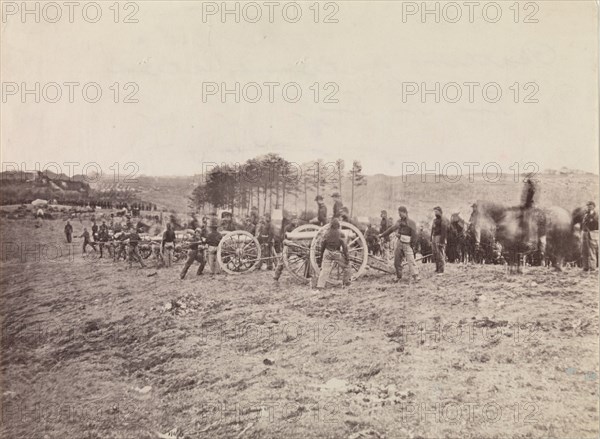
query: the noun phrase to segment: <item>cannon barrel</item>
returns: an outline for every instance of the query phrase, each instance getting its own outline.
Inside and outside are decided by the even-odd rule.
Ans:
[[[294,231],[286,233],[286,239],[293,241],[304,240],[312,240],[319,232],[318,230],[314,231],[310,230],[308,231],[304,231],[296,232]],[[341,233],[342,237],[346,239],[353,239],[357,236],[355,232],[351,230],[342,230]]]

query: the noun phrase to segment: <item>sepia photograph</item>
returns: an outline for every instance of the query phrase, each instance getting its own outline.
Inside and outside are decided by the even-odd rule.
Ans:
[[[594,439],[600,435],[598,216],[600,205],[600,0],[420,1],[385,0],[213,1],[192,0],[0,1],[0,439],[505,439]]]

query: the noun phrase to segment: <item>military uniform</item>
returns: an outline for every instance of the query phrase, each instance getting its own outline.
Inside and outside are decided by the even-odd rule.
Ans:
[[[338,199],[336,199],[333,206],[333,218],[340,218],[342,209],[343,207],[343,203]]]
[[[91,246],[94,251],[96,251],[96,244],[92,241],[90,239],[90,235],[88,231],[84,229],[83,235],[79,236],[84,238],[83,244],[82,253],[86,254],[86,249],[88,245]]]
[[[335,264],[343,270],[343,285],[347,285],[350,281],[350,274],[348,248],[344,240],[342,239],[340,229],[331,227],[323,239],[320,251],[321,259],[321,267],[318,278],[317,285],[319,289],[324,288],[329,280],[329,276]]]
[[[594,210],[585,214],[582,221],[582,263],[584,271],[592,271],[596,270],[598,263],[598,213]]]
[[[72,243],[72,238],[73,228],[71,224],[69,223],[67,223],[64,228],[64,232],[67,240],[67,243]]]
[[[137,231],[135,230],[130,233],[128,237],[129,241],[129,265],[131,269],[134,260],[140,263],[141,268],[145,268],[145,265],[139,251],[139,243],[141,239]]]
[[[382,237],[389,236],[392,232],[396,232],[398,236],[394,256],[394,265],[397,276],[397,279],[402,279],[402,268],[403,260],[406,259],[408,264],[409,272],[417,281],[419,279],[419,272],[414,255],[413,247],[416,243],[417,239],[416,223],[407,217],[398,220],[396,224],[383,233]]]
[[[433,220],[431,236],[434,253],[434,258],[436,266],[435,272],[439,274],[444,273],[446,255],[445,254],[445,250],[447,239],[447,235],[448,223],[447,219],[443,217],[441,209],[436,208],[439,212],[439,216],[436,215],[435,219]]]
[[[261,247],[261,261],[259,262],[258,269],[262,268],[263,260],[266,259],[267,269],[272,271],[273,267],[272,248],[274,242],[275,234],[274,227],[270,221],[266,221],[258,226],[257,237],[259,243]]]
[[[284,269],[283,255],[282,257],[278,259],[274,275],[274,280],[277,281],[279,280]],[[285,238],[287,232],[291,232],[298,227],[298,222],[293,220],[285,226],[282,232],[282,243]]]
[[[327,207],[323,204],[319,204],[318,209],[317,218],[317,222],[320,226],[324,226],[327,222]]]
[[[196,274],[201,275],[206,264],[204,249],[200,247],[205,238],[204,234],[199,231],[197,228],[193,238],[194,242],[190,246],[188,252],[187,259],[182,270],[180,274],[180,279],[184,279],[188,271],[191,266],[195,261],[199,262],[199,266]]]
[[[218,247],[222,237],[221,233],[218,232],[215,226],[212,226],[206,237],[206,243],[208,246],[207,251],[208,263],[209,269],[211,274],[218,274],[219,270],[217,261],[217,257]]]
[[[166,267],[171,267],[173,259],[173,255],[175,246],[176,233],[171,229],[169,228],[163,233],[162,244],[161,242],[162,249],[162,253],[167,255],[164,259]]]

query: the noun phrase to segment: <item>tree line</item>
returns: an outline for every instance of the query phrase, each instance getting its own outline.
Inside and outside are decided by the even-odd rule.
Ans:
[[[321,159],[300,164],[288,161],[277,154],[272,153],[250,159],[243,163],[216,165],[203,175],[201,183],[195,187],[190,198],[192,206],[204,211],[209,207],[227,209],[238,215],[247,214],[253,206],[263,213],[277,209],[285,209],[293,199],[295,210],[298,210],[298,204],[302,205],[305,213],[309,211],[309,193],[325,196],[334,191],[345,197],[345,191],[349,189],[350,212],[352,216],[354,202],[355,188],[367,183],[366,177],[362,174],[362,165],[355,160],[346,172],[344,160],[339,159],[334,162],[325,162]]]

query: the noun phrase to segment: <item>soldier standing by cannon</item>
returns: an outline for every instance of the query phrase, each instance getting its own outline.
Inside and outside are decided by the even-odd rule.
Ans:
[[[209,231],[205,239],[206,245],[208,246],[206,250],[207,254],[208,263],[210,274],[218,274],[217,261],[217,253],[219,244],[222,238],[221,234],[218,230],[218,220],[215,218],[211,218],[209,225]]]
[[[184,266],[180,274],[180,279],[184,279],[189,269],[195,261],[199,261],[199,266],[196,274],[201,275],[206,264],[204,250],[201,246],[204,242],[205,236],[202,232],[200,228],[196,228],[193,236],[192,241],[189,245],[188,256]]]
[[[272,247],[274,243],[275,235],[274,225],[272,224],[270,215],[266,215],[259,223],[256,236],[261,247],[261,254],[266,260],[267,270],[273,270],[273,262]],[[261,260],[257,268],[260,270],[262,266],[263,261]]]
[[[141,268],[145,268],[145,265],[142,259],[139,249],[139,244],[141,240],[138,231],[133,227],[127,238],[129,246],[129,268],[132,268],[133,261],[135,260],[140,263]]]
[[[403,260],[406,259],[409,267],[409,272],[412,276],[414,281],[420,281],[419,272],[414,255],[413,247],[416,243],[417,237],[416,225],[413,220],[408,218],[408,212],[405,206],[398,207],[399,219],[396,224],[389,228],[382,234],[379,234],[380,238],[385,238],[395,231],[398,235],[398,240],[396,246],[394,257],[394,265],[397,277],[396,282],[402,281],[402,272]]]
[[[320,252],[320,258],[321,264],[317,284],[317,289],[323,289],[326,285],[332,268],[336,263],[343,271],[343,280],[342,285],[346,287],[350,282],[349,261],[348,248],[345,242],[342,238],[340,230],[340,224],[337,218],[333,218],[330,224],[330,228],[322,242]]]

